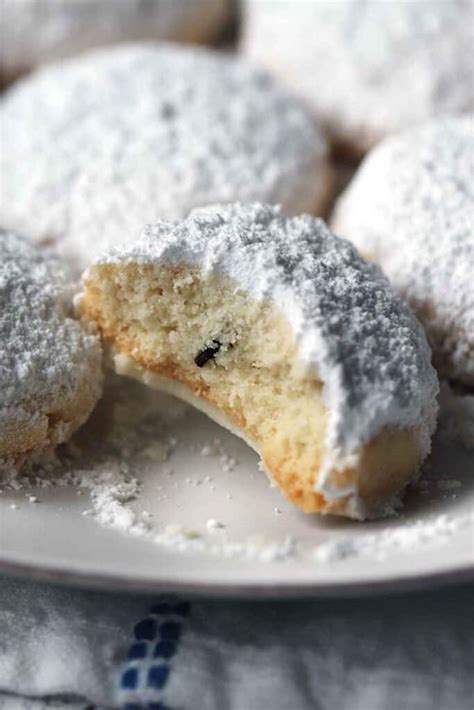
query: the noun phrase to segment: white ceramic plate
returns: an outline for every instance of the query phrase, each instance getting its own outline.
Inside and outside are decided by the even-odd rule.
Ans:
[[[304,515],[287,503],[259,470],[256,455],[241,441],[224,431],[201,414],[171,399],[147,391],[138,384],[111,381],[101,406],[70,446],[61,455],[63,463],[53,465],[53,473],[40,470],[39,475],[56,483],[48,488],[27,483],[19,491],[3,485],[0,496],[0,571],[75,584],[142,591],[162,590],[207,595],[269,597],[348,594],[404,588],[472,578],[473,566],[474,454],[436,442],[425,472],[422,487],[410,492],[401,516],[368,524]],[[111,495],[108,483],[98,493],[109,496],[109,507],[100,506],[96,498],[96,514],[82,514],[93,508],[90,489],[64,484],[64,473],[74,470],[83,483],[93,475],[110,476],[124,499],[122,468],[126,477],[137,476],[142,489],[135,500],[120,500]],[[96,519],[98,511],[115,514],[101,522]],[[208,526],[209,518],[224,524],[223,528]],[[135,533],[120,529],[133,523]]]

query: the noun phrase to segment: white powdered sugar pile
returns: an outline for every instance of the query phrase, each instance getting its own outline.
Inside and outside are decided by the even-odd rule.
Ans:
[[[363,261],[351,244],[332,235],[324,223],[307,215],[291,218],[284,217],[277,208],[256,204],[235,205],[194,210],[183,222],[160,221],[147,227],[133,246],[115,249],[100,259],[99,263],[174,264],[196,267],[206,273],[223,273],[234,280],[237,286],[257,300],[274,302],[293,327],[302,362],[310,369],[315,369],[323,383],[330,416],[327,448],[339,464],[385,427],[419,427],[423,457],[427,453],[436,413],[437,377],[430,363],[431,355],[421,326],[391,290],[379,269]]]
[[[438,545],[448,541],[455,533],[474,522],[474,515],[466,515],[454,517],[445,514],[441,514],[431,518],[388,528],[379,533],[339,537],[334,540],[319,545],[314,552],[314,557],[317,562],[324,564],[342,562],[352,558],[362,558],[382,561],[397,553],[416,553],[423,547],[431,545]]]
[[[167,526],[164,530],[154,537],[154,541],[161,545],[183,552],[202,552],[213,555],[218,555],[225,558],[235,558],[268,562],[285,561],[296,557],[298,553],[297,542],[290,536],[286,536],[283,540],[279,541],[263,535],[257,535],[250,536],[243,540],[237,541],[229,539],[227,535],[221,533],[216,541],[216,530],[212,531],[213,538],[205,537],[197,531],[178,524]]]
[[[393,285],[410,304],[424,325],[433,350],[434,361],[441,374],[469,386],[474,383],[474,291],[472,280],[474,269],[474,232],[473,225],[474,203],[474,126],[471,118],[452,118],[432,122],[385,141],[374,149],[366,159],[347,190],[338,201],[332,221],[335,232],[351,240],[361,252],[381,265]]]
[[[84,324],[72,319],[72,295],[71,276],[55,257],[44,251],[39,251],[27,241],[14,234],[0,230],[0,426],[2,436],[17,423],[25,422],[25,427],[41,426],[42,419],[52,418],[64,409],[71,410],[63,417],[70,422],[77,415],[74,411],[77,400],[85,401],[86,391],[92,405],[100,395],[102,376],[102,351],[97,337],[88,331]],[[76,406],[84,419],[83,404]],[[3,439],[0,436],[0,459]],[[56,432],[58,440],[62,439],[60,432]]]
[[[292,212],[317,209],[321,196],[326,190],[326,143],[322,134],[301,104],[267,75],[241,59],[203,49],[163,45],[125,45],[94,51],[77,58],[43,69],[7,90],[0,107],[2,130],[0,220],[36,241],[51,240],[85,264],[105,247],[135,239],[144,224],[158,218],[182,218],[195,206],[218,202],[261,200],[281,203]]]
[[[145,519],[132,509],[128,503],[137,500],[141,491],[141,486],[136,478],[127,478],[118,464],[110,462],[102,472],[98,471],[92,476],[87,472],[76,474],[75,479],[75,485],[89,490],[92,507],[84,511],[82,515],[92,515],[99,523],[105,527],[116,529],[131,534],[143,535],[147,532],[148,526]]]

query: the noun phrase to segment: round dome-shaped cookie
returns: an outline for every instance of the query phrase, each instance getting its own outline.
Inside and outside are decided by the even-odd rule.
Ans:
[[[326,125],[334,141],[345,152],[361,154],[385,136],[437,116],[473,111],[474,107],[474,63],[472,50],[474,19],[472,0],[386,2],[370,0],[346,0],[315,2],[264,2],[245,0],[243,48],[246,54],[262,63],[302,96]]]
[[[12,233],[0,229],[0,466],[19,465],[25,460],[64,441],[86,420],[100,396],[102,383],[101,347],[97,336],[83,323],[71,317],[72,296],[70,275],[54,256],[37,249],[27,241]]]
[[[126,41],[148,40],[169,40],[185,42],[205,42],[216,38],[223,30],[232,13],[232,0],[121,0],[1,0],[2,40],[0,47],[0,77],[8,80],[43,63],[73,55],[90,48]]]
[[[194,207],[212,203],[256,199],[282,203],[288,212],[319,209],[327,189],[326,145],[321,133],[301,105],[267,75],[235,58],[207,50],[162,46],[132,45],[98,52],[40,71],[7,93],[1,112],[3,149],[0,158],[3,196],[0,205],[0,221],[38,242],[51,239],[85,263],[103,248],[135,236],[144,223],[160,218],[182,218]]]
[[[437,377],[430,363],[430,352],[422,328],[405,305],[395,296],[379,268],[364,261],[351,244],[332,235],[324,223],[307,215],[290,218],[271,206],[240,204],[196,210],[183,222],[160,221],[150,226],[132,246],[112,250],[87,270],[82,305],[84,317],[94,319],[115,353],[115,369],[191,402],[216,420],[247,440],[260,455],[265,469],[294,503],[308,512],[334,513],[356,518],[384,514],[407,484],[415,477],[428,450],[436,416]]]
[[[474,128],[471,119],[466,117],[434,121],[395,137],[388,138],[368,155],[352,182],[337,203],[332,222],[335,232],[353,241],[364,256],[380,264],[394,286],[409,303],[425,327],[433,352],[434,362],[441,375],[469,385],[474,384],[474,290],[473,285],[474,263]]]

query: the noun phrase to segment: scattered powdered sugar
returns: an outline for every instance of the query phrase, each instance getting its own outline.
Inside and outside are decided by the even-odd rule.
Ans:
[[[463,486],[460,481],[453,479],[443,479],[437,482],[438,489],[444,491],[448,491],[455,490]]]
[[[236,558],[266,562],[285,561],[297,556],[297,543],[291,536],[287,536],[281,541],[258,535],[248,537],[244,540],[236,541],[231,540],[226,537],[220,537],[219,541],[215,542],[215,535],[210,539],[206,538],[198,531],[179,525],[169,525],[154,538],[155,542],[183,552],[203,552],[213,555],[218,555],[225,558]]]
[[[222,465],[224,472],[228,473],[234,470],[235,466],[236,466],[236,462],[235,458],[232,457],[225,453],[223,453],[220,457],[220,461]]]
[[[210,444],[206,444],[202,447],[201,452],[200,452],[202,456],[207,456],[205,457],[213,456],[217,455],[218,451],[218,450],[214,445]]]
[[[395,2],[369,0],[312,2],[263,2],[259,0],[246,0],[243,45],[246,53],[272,71],[305,99],[336,140],[351,144],[361,153],[388,133],[395,132],[429,119],[436,115],[453,115],[472,111],[474,106],[472,42],[473,4],[470,0],[434,0]]]
[[[125,530],[138,527],[138,517],[129,505],[139,497],[143,486],[131,472],[150,457],[150,450],[162,452],[170,450],[176,444],[176,440],[167,434],[163,421],[172,422],[183,416],[184,405],[166,396],[157,397],[115,377],[108,376],[104,396],[87,424],[69,442],[18,471],[12,468],[8,469],[0,479],[0,491],[19,491],[34,487],[42,489],[73,486],[90,494],[91,509],[82,512],[95,517],[104,525]],[[37,497],[27,494],[30,501]]]
[[[16,84],[6,94],[1,106],[2,143],[0,170],[2,177],[1,223],[37,241],[51,239],[85,265],[105,247],[134,240],[144,224],[160,217],[182,218],[195,206],[217,202],[260,200],[282,203],[291,212],[316,209],[327,188],[325,138],[303,106],[266,74],[240,58],[203,49],[180,46],[136,44],[97,50],[43,69]]]
[[[398,552],[405,553],[417,553],[423,546],[435,545],[445,542],[455,533],[474,522],[474,514],[455,517],[444,514],[440,514],[431,519],[418,521],[386,529],[379,533],[348,536],[340,537],[320,545],[314,550],[314,558],[319,562],[324,564],[340,562],[353,558],[367,558],[382,561]]]
[[[176,435],[189,412],[183,403],[139,386],[134,382],[110,376],[107,381],[105,395],[91,419],[71,441],[52,452],[40,464],[36,462],[11,479],[3,478],[0,487],[0,497],[11,491],[24,497],[26,504],[40,504],[51,488],[73,487],[78,494],[79,514],[104,527],[186,554],[208,554],[230,559],[242,559],[270,563],[279,563],[296,559],[313,559],[322,564],[337,564],[346,560],[361,558],[379,560],[389,559],[394,553],[412,554],[427,546],[445,544],[464,526],[474,521],[466,516],[441,515],[411,523],[407,521],[372,534],[354,532],[341,538],[339,530],[332,539],[314,550],[309,540],[288,534],[264,533],[235,535],[221,502],[211,516],[197,524],[185,523],[177,505],[171,523],[161,519],[158,506],[154,516],[145,508],[151,492],[144,490],[144,470],[151,465],[153,472],[153,494],[155,503],[161,500],[164,476],[168,481],[169,491],[177,490],[178,501],[186,485],[201,485],[205,497],[212,494],[214,475],[188,477],[189,483],[180,475],[178,482],[170,463],[180,467],[178,458],[187,447],[188,454],[199,453],[206,461],[210,450],[218,469],[222,466],[221,458],[226,446],[220,439],[211,438],[208,442],[184,444],[184,435]],[[426,467],[425,475],[416,486],[419,499],[448,500],[464,490],[462,481]],[[20,500],[8,506],[12,512],[22,507]],[[272,515],[281,516],[283,510],[274,507]],[[163,462],[162,451],[168,452],[169,459]],[[220,484],[229,480],[228,475],[222,475]],[[149,457],[149,450],[159,455]]]
[[[84,510],[84,514],[92,514],[101,525],[132,534],[144,535],[149,528],[143,517],[129,506],[130,502],[137,500],[141,491],[141,484],[134,478],[128,479],[123,474],[118,464],[110,462],[103,471],[96,472],[91,476],[90,472],[79,472],[75,474],[75,485],[89,490],[92,507],[91,511]]]
[[[206,524],[206,528],[211,531],[216,530],[220,530],[225,528],[225,525],[221,522],[213,518],[211,518],[207,520]]]
[[[272,561],[288,559],[296,554],[296,545],[289,537],[282,540],[254,535],[235,541],[227,533],[225,522],[217,518],[208,518],[198,529],[178,523],[164,524],[154,520],[149,511],[141,509],[144,494],[143,483],[134,473],[152,464],[158,481],[160,475],[173,476],[173,471],[166,462],[175,451],[179,452],[183,445],[174,434],[177,423],[186,416],[187,407],[177,400],[162,394],[157,394],[128,380],[110,375],[107,380],[104,397],[88,423],[72,440],[19,472],[10,469],[0,480],[0,494],[24,491],[28,503],[38,503],[41,499],[29,492],[32,487],[44,490],[54,488],[75,487],[78,494],[87,494],[81,515],[92,519],[101,526],[182,552],[199,552],[227,557]],[[214,456],[223,473],[230,473],[237,464],[236,460],[227,453],[220,439],[215,438],[210,442],[199,445],[198,450],[203,457]],[[211,491],[213,476],[207,475],[200,478],[194,476],[181,480],[179,485],[208,486]],[[163,486],[154,486],[156,501],[163,498],[159,492]],[[11,511],[19,507],[12,503]]]
[[[430,477],[426,477],[416,482],[416,483],[413,487],[416,492],[423,496],[433,496],[439,499],[439,492],[451,493],[452,497],[456,498],[457,494],[452,492],[457,491],[463,487],[463,484],[460,480],[448,478]]]
[[[166,443],[160,442],[154,442],[143,450],[143,455],[151,460],[164,462],[168,459],[169,455],[169,447]]]
[[[423,457],[427,454],[436,412],[437,377],[430,363],[431,356],[422,328],[406,307],[393,293],[378,267],[368,264],[360,258],[351,243],[334,237],[323,222],[307,215],[291,218],[283,216],[278,208],[257,204],[245,205],[235,204],[194,210],[188,218],[180,222],[159,221],[146,227],[141,237],[132,246],[113,249],[97,263],[182,264],[210,273],[224,273],[235,281],[237,286],[257,300],[274,302],[293,327],[302,362],[321,377],[330,414],[327,448],[332,458],[330,464],[342,464],[364,444],[386,427],[419,427]],[[323,489],[327,497],[351,493],[346,490],[336,492]],[[327,483],[322,475],[320,483],[322,490]]]
[[[471,119],[458,117],[433,122],[386,140],[374,149],[364,162],[347,190],[338,201],[332,221],[335,232],[352,240],[362,253],[380,264],[395,287],[410,304],[424,325],[433,349],[434,361],[441,374],[467,385],[474,383],[474,289],[472,283],[474,268],[474,235],[473,224],[474,202],[474,126]]]

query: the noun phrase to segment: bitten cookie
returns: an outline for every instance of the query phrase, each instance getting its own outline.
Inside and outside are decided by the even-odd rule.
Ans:
[[[334,141],[344,153],[360,155],[385,136],[437,116],[468,112],[474,110],[473,5],[472,0],[386,2],[370,0],[347,0],[312,2],[265,2],[246,0],[244,7],[243,48],[246,54],[262,63],[304,98],[327,127]]]
[[[55,258],[39,250],[15,234],[0,230],[0,466],[18,465],[27,459],[66,440],[87,418],[101,394],[102,381],[101,348],[98,338],[84,324],[71,317],[72,294],[69,275]]]
[[[110,0],[1,0],[2,39],[0,50],[0,76],[6,81],[43,63],[73,55],[90,48],[126,41],[143,40],[169,40],[185,42],[206,42],[218,37],[223,30],[232,13],[232,0]]]
[[[183,222],[160,221],[148,227],[132,247],[112,250],[87,271],[82,305],[84,317],[94,319],[115,353],[115,369],[187,400],[245,439],[261,456],[264,468],[289,498],[306,512],[333,513],[358,518],[386,514],[408,482],[413,480],[429,450],[436,413],[437,377],[430,363],[430,352],[421,326],[391,290],[378,268],[363,261],[349,243],[332,235],[324,223],[307,215],[285,218],[276,207],[258,205],[235,205],[196,210]]]
[[[385,141],[370,153],[346,191],[337,203],[332,222],[335,232],[353,241],[363,255],[380,264],[395,287],[409,303],[425,327],[433,352],[434,362],[442,376],[472,386],[474,382],[474,229],[473,225],[474,205],[474,129],[471,119],[466,117],[435,121]]]
[[[86,265],[102,249],[135,237],[144,223],[160,218],[182,218],[194,207],[212,203],[255,199],[283,203],[285,211],[318,210],[325,198],[328,185],[325,139],[301,105],[268,76],[236,58],[205,50],[163,46],[134,45],[100,51],[44,70],[27,79],[7,93],[0,116],[2,124],[2,151],[0,157],[3,196],[0,205],[0,219],[5,226],[17,229],[36,242],[51,241]]]

